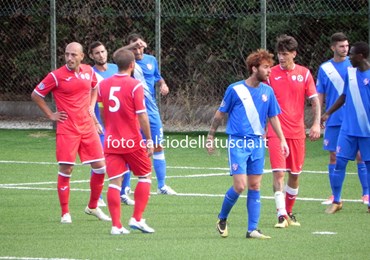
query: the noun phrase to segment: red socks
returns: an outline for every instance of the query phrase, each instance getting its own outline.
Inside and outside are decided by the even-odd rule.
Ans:
[[[122,228],[121,219],[121,207],[120,192],[121,188],[119,186],[112,184],[111,183],[108,187],[107,197],[108,207],[112,220],[112,226],[114,226],[118,228]]]
[[[101,195],[104,184],[104,179],[105,175],[103,174],[98,174],[94,172],[92,172],[90,182],[90,198],[88,206],[90,209],[94,209],[97,208],[98,201],[100,196]]]
[[[62,216],[67,213],[69,213],[69,205],[70,185],[70,176],[67,175],[59,172],[58,175],[57,185],[58,195],[62,213]]]
[[[147,179],[139,179],[138,183],[135,189],[134,194],[135,205],[134,208],[133,217],[139,222],[142,218],[143,213],[147,205],[149,198],[150,192],[151,180]]]

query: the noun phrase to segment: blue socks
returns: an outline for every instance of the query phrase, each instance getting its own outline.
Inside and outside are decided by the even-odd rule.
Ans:
[[[130,187],[130,180],[131,176],[130,172],[128,172],[123,175],[122,187],[120,192],[120,196],[123,196],[121,195],[125,194],[125,189],[126,187]]]
[[[258,190],[248,190],[247,197],[247,202],[248,222],[248,232],[250,232],[257,229],[260,216],[261,207],[260,196],[260,191]]]
[[[368,176],[366,167],[365,163],[358,163],[357,165],[358,171],[358,175],[362,188],[362,195],[368,195],[369,193],[368,182],[367,178]]]
[[[154,152],[153,157],[153,164],[156,175],[157,180],[159,189],[163,187],[165,185],[166,169],[166,162],[164,154],[164,152],[163,150],[159,152]]]
[[[333,191],[332,182],[333,184],[333,177],[335,166],[335,164],[328,164],[328,174],[330,186]]]
[[[345,178],[345,174],[346,168],[348,161],[347,159],[341,157],[337,157],[337,161],[336,166],[334,171],[332,180],[331,181],[332,193],[334,196],[334,202],[340,202],[341,200],[341,193],[343,185],[344,180]]]
[[[232,185],[227,192],[226,192],[221,209],[221,211],[218,216],[219,219],[227,219],[228,216],[233,206],[234,206],[238,199],[240,195],[234,189]]]

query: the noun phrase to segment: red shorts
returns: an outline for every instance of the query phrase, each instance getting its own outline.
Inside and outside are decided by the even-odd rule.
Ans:
[[[56,134],[56,158],[58,163],[69,164],[75,164],[77,152],[82,163],[85,164],[93,162],[100,161],[104,160],[104,156],[98,133],[94,131],[89,132],[91,133],[79,135],[61,134]]]
[[[109,179],[113,179],[121,176],[128,171],[131,170],[135,176],[139,177],[143,177],[151,174],[151,163],[150,159],[147,154],[145,149],[139,149],[130,153],[120,154],[106,153],[105,156],[106,161],[107,173]]]
[[[289,155],[286,159],[281,152],[280,143],[280,139],[276,137],[270,137],[268,140],[268,151],[269,149],[271,167],[272,171],[288,171],[294,174],[300,174],[303,166],[305,154],[305,139],[286,139],[289,150]]]

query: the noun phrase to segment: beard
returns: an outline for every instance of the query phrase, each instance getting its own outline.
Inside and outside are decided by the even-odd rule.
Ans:
[[[95,61],[95,64],[101,66],[105,65],[107,62],[105,61],[106,62],[99,61]]]

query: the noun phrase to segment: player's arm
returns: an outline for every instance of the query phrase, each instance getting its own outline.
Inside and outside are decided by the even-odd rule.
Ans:
[[[281,151],[284,156],[287,157],[289,156],[289,148],[287,144],[286,140],[281,127],[280,121],[277,115],[269,118],[270,123],[274,130],[277,136],[280,140]]]
[[[153,154],[154,150],[153,141],[151,135],[150,126],[148,116],[146,112],[143,112],[138,114],[138,118],[141,129],[143,133],[146,138],[146,144],[147,152],[149,157]]]
[[[89,113],[92,117],[98,134],[103,134],[103,129],[98,120],[95,114],[95,110],[94,110],[97,100],[97,93],[98,87],[96,87],[91,89],[91,97],[90,102]]]
[[[215,151],[214,140],[215,134],[218,128],[222,123],[225,117],[225,113],[221,112],[222,111],[217,110],[212,121],[210,129],[208,133],[207,139],[206,148],[209,154],[213,154]]]
[[[341,94],[332,106],[322,115],[321,120],[321,124],[323,124],[330,116],[331,115],[341,107],[345,102],[346,96],[345,94]]]
[[[322,111],[323,111],[323,107],[325,96],[323,93],[318,93],[318,97],[321,110]],[[319,123],[321,124],[320,125],[322,129],[325,128],[324,124]]]
[[[65,121],[68,117],[67,113],[65,111],[61,111],[53,112],[49,107],[45,101],[44,98],[39,95],[34,91],[33,91],[31,95],[32,100],[34,101],[46,116],[49,119],[53,121],[57,121],[61,122]]]
[[[141,39],[138,39],[138,40],[127,45],[120,48],[128,50],[132,50],[137,48],[141,48],[142,47],[147,48],[147,43]]]
[[[312,141],[316,140],[320,138],[320,121],[321,111],[320,102],[318,96],[314,96],[310,98],[311,108],[312,106],[313,119],[313,123],[310,129],[309,133],[309,137],[311,141]]]

